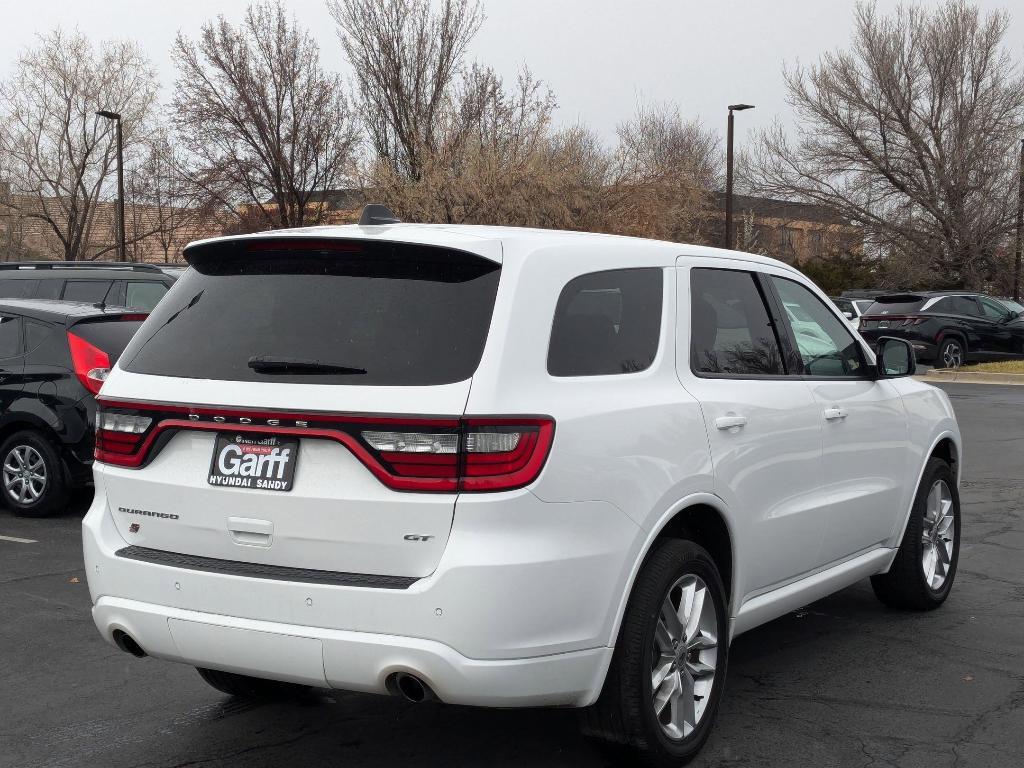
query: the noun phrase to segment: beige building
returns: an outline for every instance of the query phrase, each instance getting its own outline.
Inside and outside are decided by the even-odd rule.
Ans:
[[[842,217],[832,209],[819,205],[734,194],[734,248],[763,254],[791,263],[801,263],[808,260],[863,252],[863,231],[861,227]],[[718,226],[711,228],[715,236],[711,244],[719,245],[724,241],[724,194],[719,199],[719,212],[716,216]]]
[[[201,213],[197,209],[140,205],[127,205],[125,212],[126,251],[128,260],[143,262],[181,262],[181,251],[190,241],[222,234],[227,222]],[[65,213],[56,200],[41,201],[33,196],[4,196],[0,193],[0,261],[64,259],[66,251],[64,244],[49,222],[39,214],[44,213],[60,222],[66,221]],[[110,201],[97,204],[80,235],[86,246],[81,249],[85,260],[117,260],[116,205]]]

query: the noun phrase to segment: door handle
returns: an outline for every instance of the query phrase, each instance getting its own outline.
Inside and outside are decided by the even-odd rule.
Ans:
[[[734,414],[716,418],[715,423],[717,429],[722,430],[738,431],[739,429],[747,424],[747,417]]]
[[[849,412],[845,408],[837,407],[832,407],[824,410],[823,414],[825,419],[831,421],[838,420],[842,420],[846,418]]]

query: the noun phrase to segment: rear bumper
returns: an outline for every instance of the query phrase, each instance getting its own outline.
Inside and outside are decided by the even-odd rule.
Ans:
[[[117,556],[130,543],[120,534],[107,507],[101,472],[97,474],[97,495],[83,523],[84,552],[95,623],[110,643],[116,630],[126,631],[151,656],[192,665],[340,689],[384,693],[387,677],[398,671],[419,675],[445,702],[489,706],[586,706],[597,698],[610,660],[614,621],[636,554],[643,541],[639,527],[617,508],[602,502],[545,503],[526,490],[465,498],[459,502],[451,535],[436,571],[402,589],[306,582],[199,570]]]
[[[415,638],[299,626],[202,613],[104,596],[93,607],[94,621],[108,639],[116,629],[127,633],[152,657],[198,666],[322,687],[383,694],[389,677],[402,671],[420,677],[442,701],[455,704],[502,707],[533,706],[582,706],[596,698],[610,659],[610,647],[523,659],[479,660],[467,658],[442,643]]]

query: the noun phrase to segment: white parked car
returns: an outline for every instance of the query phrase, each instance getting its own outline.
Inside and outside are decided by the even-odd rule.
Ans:
[[[869,299],[838,297],[830,297],[832,302],[835,304],[854,330],[859,330],[860,320],[861,316],[865,314],[870,306],[874,303],[874,299]]]
[[[764,257],[709,248],[601,235],[490,227],[397,224],[304,229],[197,242],[186,251],[191,266],[146,321],[102,387],[97,427],[94,501],[84,521],[84,550],[95,621],[104,638],[130,653],[193,665],[213,688],[238,696],[278,695],[314,686],[492,707],[578,706],[585,732],[635,749],[657,764],[681,764],[694,755],[708,735],[723,690],[730,642],[739,634],[869,576],[883,603],[917,610],[937,607],[951,591],[958,558],[960,435],[946,394],[911,378],[914,354],[902,340],[882,342],[881,365],[822,293],[794,268]],[[794,334],[788,304],[798,307],[805,332]]]

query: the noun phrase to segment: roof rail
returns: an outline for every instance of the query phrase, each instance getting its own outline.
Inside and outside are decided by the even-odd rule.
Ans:
[[[161,272],[159,266],[147,263],[125,262],[68,261],[21,261],[19,262],[0,262],[0,270],[77,269],[108,269],[153,272]]]

